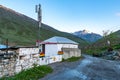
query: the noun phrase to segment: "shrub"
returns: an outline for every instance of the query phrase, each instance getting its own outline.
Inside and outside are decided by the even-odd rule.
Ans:
[[[120,49],[120,44],[116,45],[114,45],[114,49]]]
[[[108,52],[113,51],[113,49],[114,48],[110,47],[108,48]]]

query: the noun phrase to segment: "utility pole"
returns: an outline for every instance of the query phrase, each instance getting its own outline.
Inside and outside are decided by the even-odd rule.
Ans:
[[[39,43],[40,33],[41,22],[42,18],[41,9],[41,5],[39,4],[40,5],[36,5],[36,7],[35,11],[38,15],[38,45],[37,43],[38,47],[40,47]]]
[[[6,39],[6,54],[8,54],[8,39]]]

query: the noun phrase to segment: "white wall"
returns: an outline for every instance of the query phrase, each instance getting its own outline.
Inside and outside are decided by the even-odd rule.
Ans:
[[[58,51],[61,51],[61,48],[78,48],[78,45],[72,44],[45,44],[45,56],[53,56],[58,54]]]
[[[57,55],[58,51],[58,47],[57,44],[46,44],[45,47],[45,56],[50,56]]]
[[[64,51],[63,58],[66,59],[67,59],[73,56],[76,57],[80,57],[81,55],[81,50],[77,48],[63,48],[63,53]]]
[[[78,45],[72,44],[57,44],[58,46],[58,50],[61,51],[61,48],[78,48]]]
[[[54,55],[56,56],[52,56],[40,58],[39,59],[40,62],[38,63],[41,65],[45,65],[56,62],[61,62],[62,60],[62,55]]]
[[[19,53],[18,51],[19,55],[25,55],[34,54],[38,54],[39,50],[38,48],[19,48]]]
[[[50,63],[61,62],[62,60],[62,55],[58,55],[54,56],[50,56],[49,59],[49,65]]]
[[[49,64],[49,59],[46,57],[42,57],[44,58],[39,58],[39,65],[45,65]]]

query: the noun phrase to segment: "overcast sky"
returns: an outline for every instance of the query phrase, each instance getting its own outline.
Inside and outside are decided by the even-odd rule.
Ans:
[[[61,30],[59,31],[69,32],[73,32],[85,29],[91,31],[89,32],[93,32],[101,34],[103,30],[108,30],[113,31],[120,30],[120,0],[0,0],[0,4],[7,7],[12,9],[16,11],[26,15],[37,20],[37,15],[35,12],[35,5],[39,4],[40,3],[42,7],[42,22],[51,26],[56,29]]]

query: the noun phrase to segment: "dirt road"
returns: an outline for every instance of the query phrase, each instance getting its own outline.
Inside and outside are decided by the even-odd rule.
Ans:
[[[39,80],[120,80],[120,61],[111,61],[98,58],[93,57],[86,55],[83,56],[86,57],[82,60],[81,60],[74,62],[64,62],[56,63],[49,65],[54,69],[53,73],[49,74],[45,77]]]

